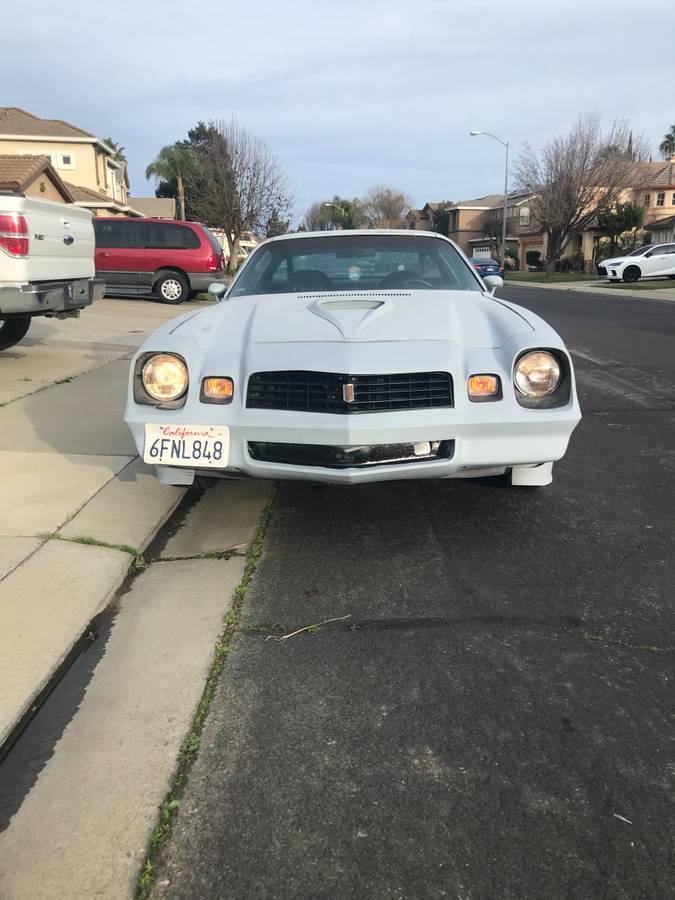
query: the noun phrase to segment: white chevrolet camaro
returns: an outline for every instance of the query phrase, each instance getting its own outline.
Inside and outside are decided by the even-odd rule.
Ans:
[[[481,279],[452,240],[432,233],[369,230],[294,234],[268,240],[255,249],[219,304],[172,319],[148,338],[132,361],[125,419],[144,461],[155,466],[159,479],[166,484],[189,485],[205,476],[298,479],[346,484],[399,479],[471,477],[505,475],[513,485],[536,486],[551,483],[553,462],[562,458],[580,415],[571,358],[558,334],[534,313],[491,295],[502,279]]]

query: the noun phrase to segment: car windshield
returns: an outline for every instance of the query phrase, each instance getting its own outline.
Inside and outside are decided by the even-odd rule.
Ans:
[[[655,245],[648,245],[634,250],[628,254],[628,257],[640,256],[643,255],[651,249]]]
[[[417,236],[376,234],[370,235],[345,233],[313,237],[302,237],[271,242],[256,250],[232,286],[229,297],[306,292],[339,292],[400,289],[429,290],[471,290],[480,292],[482,288],[473,271],[449,242],[439,238]]]

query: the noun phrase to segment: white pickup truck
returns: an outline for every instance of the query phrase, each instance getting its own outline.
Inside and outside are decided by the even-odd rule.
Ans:
[[[60,318],[79,316],[80,310],[104,295],[104,281],[95,278],[94,250],[95,242],[91,212],[79,207],[26,197],[16,194],[0,194],[0,351],[15,345],[24,337],[34,316],[44,316]]]

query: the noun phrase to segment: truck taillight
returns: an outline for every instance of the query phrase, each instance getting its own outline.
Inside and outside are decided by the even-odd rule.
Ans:
[[[218,271],[223,268],[222,261],[222,254],[213,254],[208,258],[207,265],[207,271],[211,271],[213,272]]]
[[[12,213],[0,214],[0,248],[14,256],[24,257],[28,255],[29,249],[28,229],[25,216]]]

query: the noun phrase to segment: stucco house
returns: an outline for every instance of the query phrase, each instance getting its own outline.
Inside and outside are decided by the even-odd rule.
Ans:
[[[90,209],[95,215],[110,216],[120,215],[136,216],[141,214],[128,204],[128,181],[125,164],[115,159],[115,151],[96,136],[62,120],[40,118],[18,107],[0,107],[0,156],[20,156],[45,157],[66,186],[76,205]]]
[[[452,204],[449,208],[449,225],[448,234],[462,249],[470,257],[485,257],[496,256],[500,252],[504,196],[500,194],[493,194]],[[542,240],[541,231],[533,220],[530,205],[533,195],[521,193],[508,194],[507,203],[507,248],[518,252],[522,257],[520,267],[524,267],[524,248],[541,250]]]

